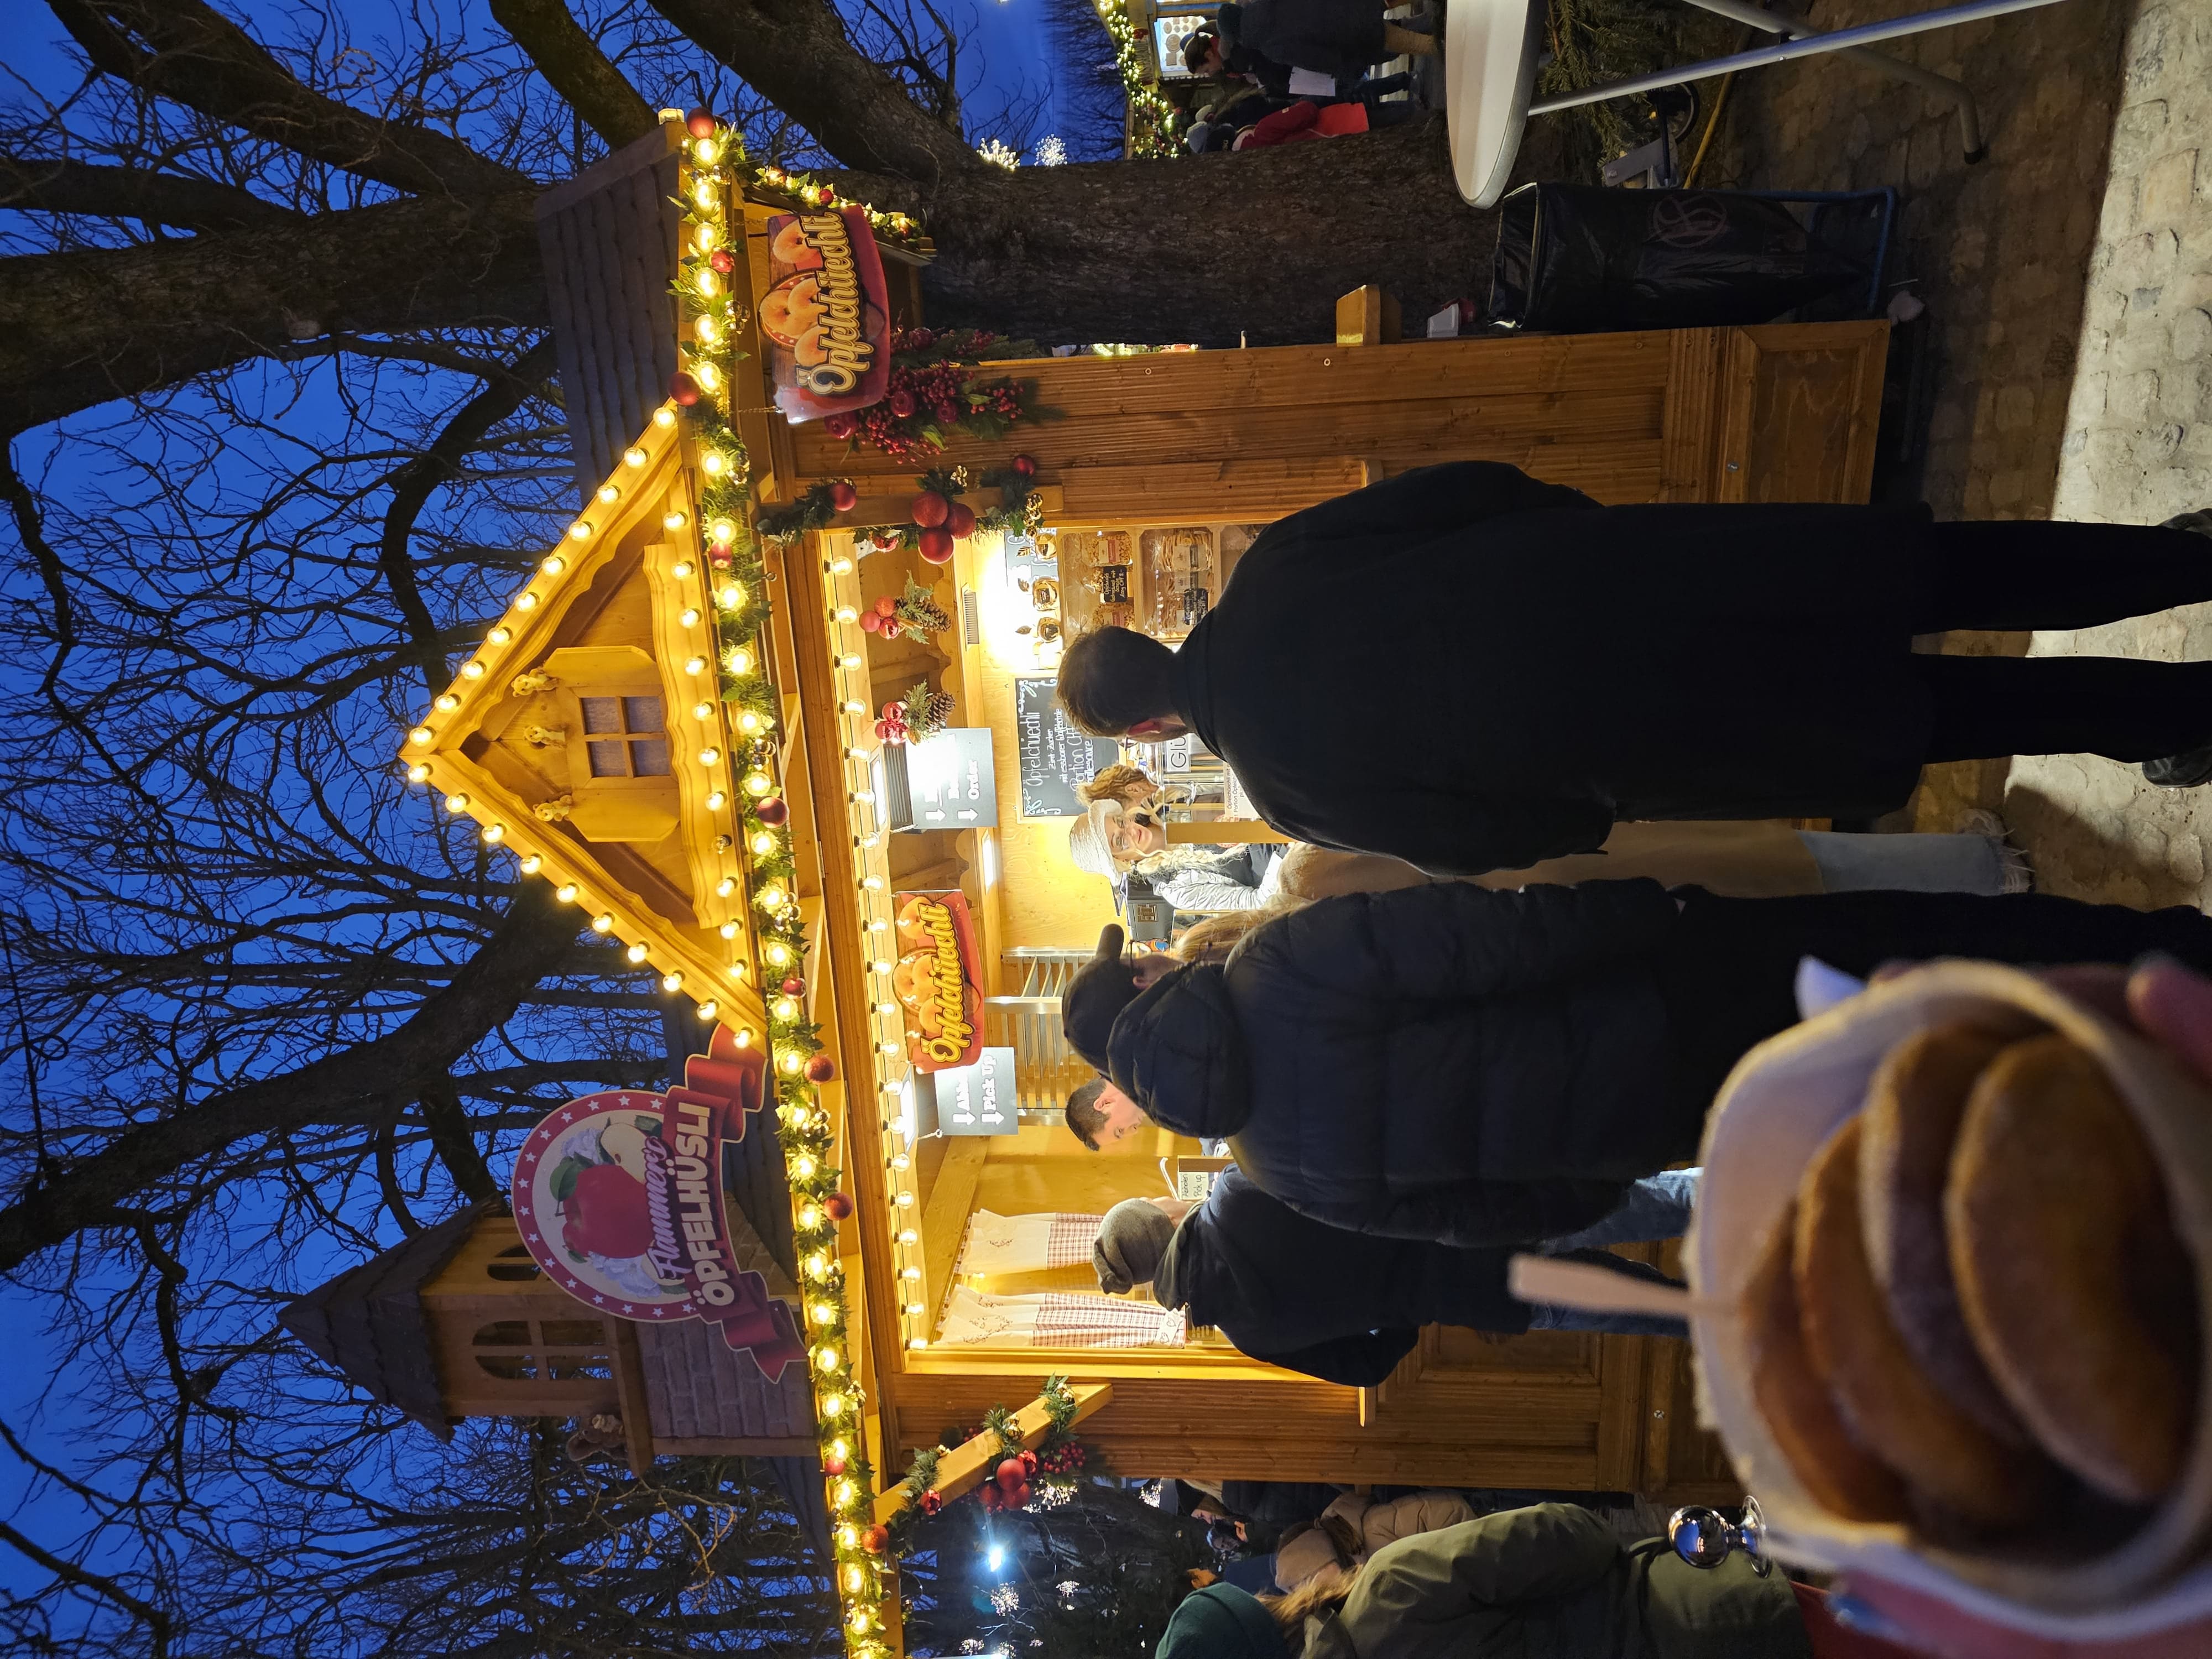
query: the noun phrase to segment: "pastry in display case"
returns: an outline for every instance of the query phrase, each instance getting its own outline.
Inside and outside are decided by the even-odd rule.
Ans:
[[[1201,526],[1143,531],[1138,540],[1151,600],[1146,610],[1145,631],[1158,639],[1182,639],[1209,610],[1218,586],[1214,532]]]

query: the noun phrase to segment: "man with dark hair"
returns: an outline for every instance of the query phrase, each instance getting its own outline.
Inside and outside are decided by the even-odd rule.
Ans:
[[[1616,820],[1870,817],[1901,806],[1928,763],[2021,754],[2088,752],[2143,763],[2152,781],[2178,786],[2212,781],[2212,665],[2077,657],[2027,659],[1915,654],[1913,635],[1953,629],[2075,629],[2212,599],[2203,516],[2159,527],[2042,521],[1934,524],[1925,510],[1833,505],[1689,504],[1610,507],[1500,464],[1468,462],[1418,469],[1279,520],[1263,532],[1178,652],[1127,629],[1100,629],[1069,646],[1058,674],[1061,704],[1091,734],[1154,740],[1192,732],[1229,766],[1261,814],[1280,831],[1322,846],[1396,855],[1437,876],[1470,876],[1598,848]]]
[[[1151,1126],[1152,1121],[1134,1102],[1103,1077],[1091,1079],[1071,1091],[1063,1112],[1069,1128],[1091,1151],[1097,1152]]]

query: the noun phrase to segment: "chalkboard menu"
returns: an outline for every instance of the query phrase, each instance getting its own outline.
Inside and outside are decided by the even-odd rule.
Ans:
[[[1119,760],[1119,744],[1115,739],[1091,738],[1072,724],[1057,701],[1055,680],[1048,676],[1015,678],[1016,714],[1019,740],[1020,815],[1025,818],[1073,817],[1085,811],[1074,791],[1103,768]]]

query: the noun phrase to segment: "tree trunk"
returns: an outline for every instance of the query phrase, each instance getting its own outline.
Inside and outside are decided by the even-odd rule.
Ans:
[[[1335,299],[1367,283],[1384,285],[1401,301],[1408,329],[1450,301],[1486,295],[1496,216],[1468,208],[1455,190],[1441,118],[1401,129],[1169,162],[1109,162],[963,173],[926,198],[907,191],[899,205],[925,206],[938,257],[922,278],[931,325],[982,328],[1047,343],[1111,342],[1237,346],[1310,342],[1331,337]],[[1541,165],[1549,135],[1532,132],[1522,166]]]

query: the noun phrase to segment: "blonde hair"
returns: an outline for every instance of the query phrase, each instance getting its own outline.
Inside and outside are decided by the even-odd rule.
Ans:
[[[1305,1626],[1309,1618],[1332,1613],[1341,1607],[1365,1567],[1364,1561],[1346,1571],[1326,1571],[1316,1574],[1287,1593],[1278,1595],[1262,1595],[1258,1598],[1276,1621],[1293,1654],[1304,1651]]]
[[[1087,805],[1103,799],[1125,806],[1155,792],[1158,785],[1139,769],[1128,763],[1118,763],[1100,769],[1088,781],[1075,787],[1078,799]]]
[[[1223,962],[1255,927],[1306,907],[1307,900],[1279,898],[1255,909],[1224,912],[1206,915],[1186,931],[1170,953],[1186,964]]]

